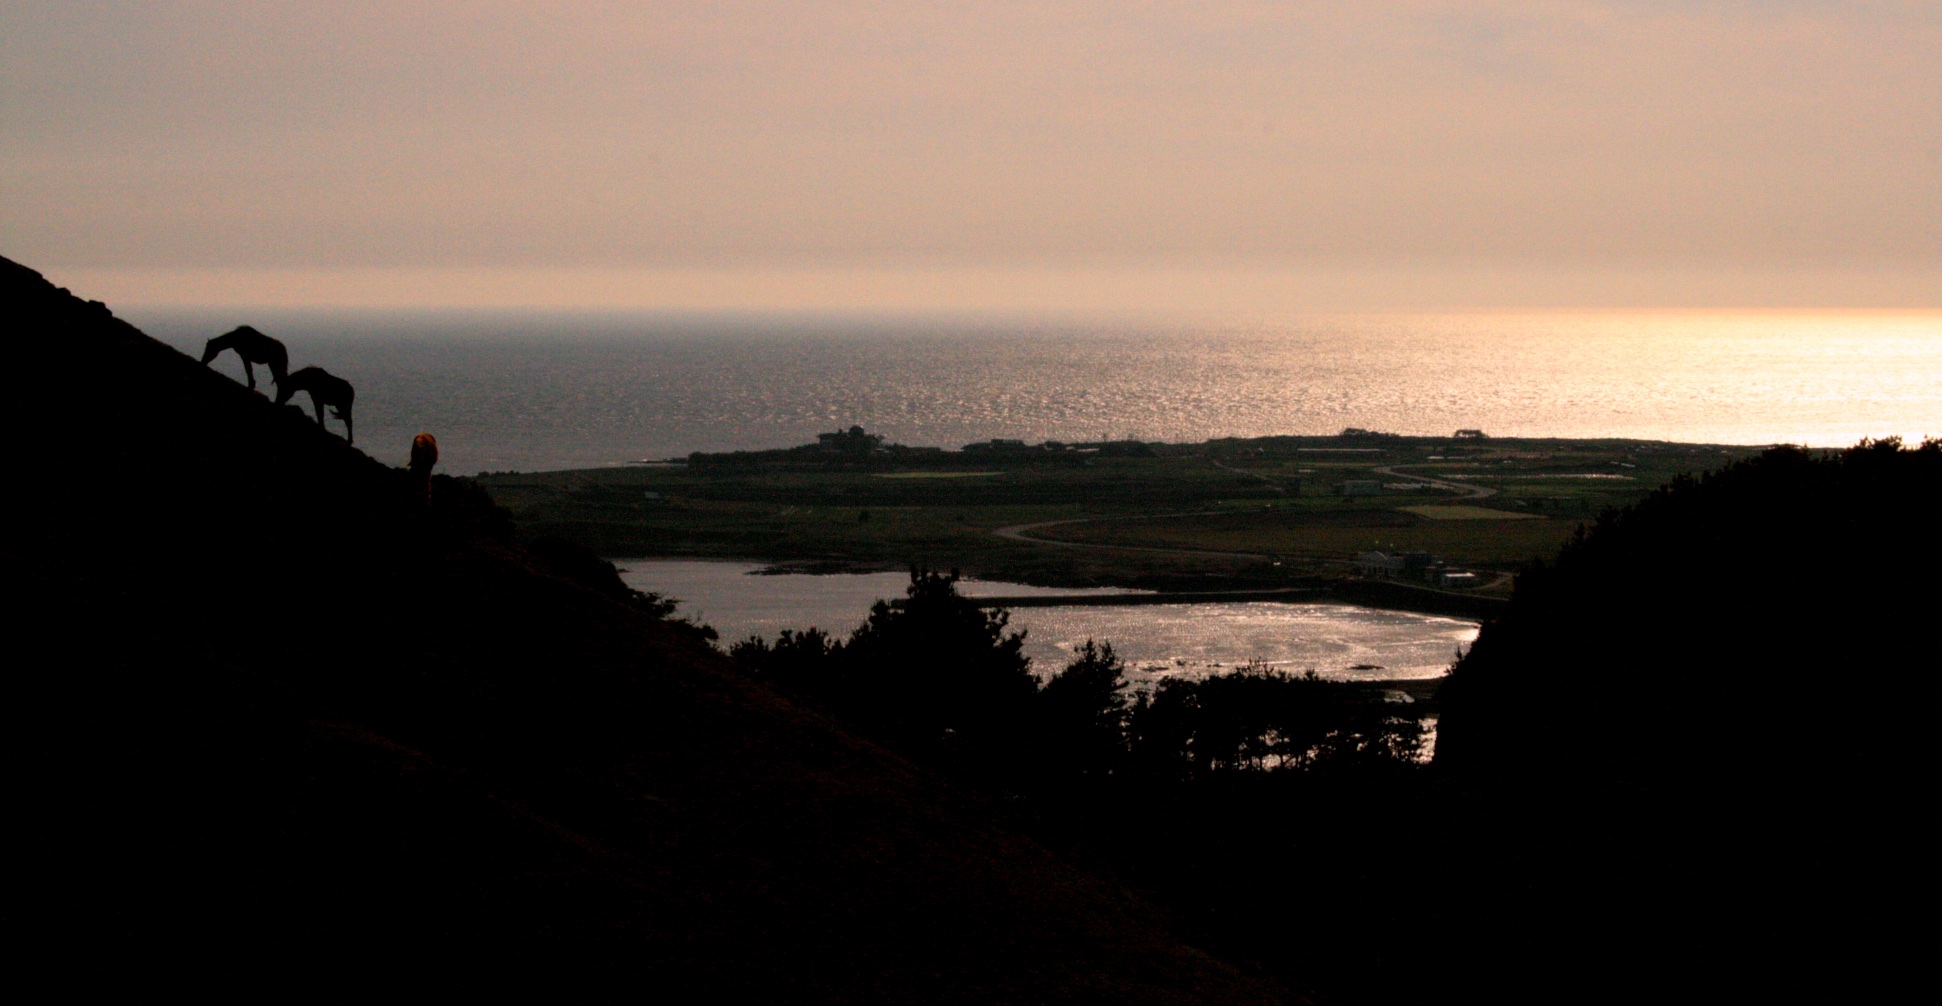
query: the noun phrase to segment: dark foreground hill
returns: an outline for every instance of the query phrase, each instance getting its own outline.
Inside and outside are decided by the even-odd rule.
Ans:
[[[1524,571],[1506,612],[1485,630],[1444,689],[1445,716],[1437,761],[1446,768],[1504,778],[1593,778],[1658,793],[1768,784],[1848,791],[1894,776],[1927,750],[1918,736],[1929,706],[1913,699],[1928,689],[1934,669],[1933,618],[1942,599],[1941,440],[1912,447],[1887,439],[1821,458],[1799,448],[1777,448],[1700,477],[1683,477],[1634,506],[1607,515],[1551,563]]]
[[[431,513],[417,505],[405,475],[47,282],[0,259],[0,314],[8,323],[10,480],[1,548],[8,585],[12,929],[33,937],[25,960],[85,961],[68,982],[288,989],[393,982],[499,988],[534,981],[563,992],[597,985],[666,1000],[1245,1002],[1277,1000],[1273,992],[1172,938],[1141,903],[988,823],[984,807],[743,679],[689,627],[657,618],[604,569],[522,545],[477,491],[443,478]],[[402,463],[407,444],[381,444],[373,452]]]
[[[1926,903],[1935,761],[1933,738],[1937,617],[1942,608],[1942,441],[1907,446],[1890,439],[1826,456],[1782,447],[1700,477],[1683,477],[1627,510],[1608,514],[1553,562],[1523,572],[1506,612],[1486,627],[1443,688],[1437,767],[1494,814],[1462,857],[1482,863],[1493,846],[1515,857],[1519,879],[1552,890],[1543,900],[1570,939],[1623,970],[1673,982],[1702,976],[1721,996],[1753,999],[1752,989],[1799,997],[1818,979],[1825,994],[1871,1002],[1909,978],[1927,930],[1906,922],[1911,902]],[[1480,884],[1445,905],[1451,922],[1478,917],[1492,896]]]

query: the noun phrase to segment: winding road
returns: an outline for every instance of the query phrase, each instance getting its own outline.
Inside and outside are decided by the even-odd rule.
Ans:
[[[1027,532],[1055,526],[1106,520],[1117,521],[1228,514],[1233,510],[1206,511],[1098,517],[1073,518],[1012,525],[992,530],[993,535],[1010,540],[1057,547],[1209,557],[1220,557],[1249,560],[1279,561],[1279,556],[1265,553],[1234,552],[1205,549],[1183,549],[1068,541],[1038,537]]]
[[[1416,480],[1437,487],[1464,493],[1460,498],[1479,499],[1495,495],[1499,490],[1477,485],[1466,485],[1439,480],[1426,476],[1399,472],[1392,466],[1379,466],[1371,469],[1376,473],[1393,477]]]
[[[1014,525],[993,529],[993,534],[1004,539],[1059,547],[1159,554],[1180,555],[1278,562],[1281,557],[1274,554],[1197,549],[1166,548],[1066,541],[1039,537],[1027,533],[1034,530],[1056,526],[1105,520],[1117,521],[1230,514],[1232,510],[1203,511],[1073,518]],[[1226,471],[1262,480],[1279,492],[1285,492],[1285,488],[1266,476],[1227,466],[1217,459],[1211,459],[1214,466]]]

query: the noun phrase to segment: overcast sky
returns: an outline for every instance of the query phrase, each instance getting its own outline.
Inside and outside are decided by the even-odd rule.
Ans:
[[[1150,2],[331,3],[9,2],[0,8],[0,252],[104,300],[316,303],[515,303],[713,307],[1260,309],[1586,305],[1942,307],[1942,3],[1923,2]]]

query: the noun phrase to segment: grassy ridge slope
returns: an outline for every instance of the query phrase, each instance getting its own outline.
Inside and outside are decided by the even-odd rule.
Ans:
[[[5,498],[17,804],[26,840],[12,859],[15,909],[48,945],[92,953],[83,982],[151,982],[176,971],[218,987],[277,964],[278,987],[364,982],[397,963],[426,985],[499,987],[530,980],[561,990],[618,980],[661,995],[754,993],[779,1001],[1274,1001],[1278,995],[1171,938],[1143,905],[989,824],[984,808],[740,678],[691,632],[632,606],[610,585],[528,551],[475,489],[442,479],[438,507],[421,514],[400,473],[20,267],[0,259],[0,311],[9,319],[18,392],[6,404],[22,480]]]

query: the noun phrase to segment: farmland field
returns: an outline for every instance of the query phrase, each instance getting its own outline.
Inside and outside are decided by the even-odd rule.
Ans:
[[[656,465],[555,472],[482,474],[481,480],[520,525],[580,542],[606,555],[737,558],[821,568],[892,569],[918,563],[999,579],[1053,586],[1140,586],[1181,589],[1269,586],[1346,573],[1356,552],[1372,548],[1433,552],[1447,562],[1486,571],[1507,571],[1534,557],[1552,555],[1582,521],[1637,499],[1679,473],[1702,471],[1758,449],[1629,441],[1462,440],[1376,437],[1283,437],[1184,444],[1109,443],[968,450],[877,448],[853,455],[818,453],[815,447],[690,458]],[[1350,479],[1359,483],[1360,496],[1339,494]]]
[[[1401,510],[1306,511],[1288,506],[1269,509],[1179,517],[1088,521],[1044,529],[1042,536],[1059,540],[1160,548],[1196,548],[1310,558],[1345,559],[1362,550],[1430,551],[1453,561],[1488,568],[1507,568],[1530,558],[1552,555],[1570,536],[1579,522],[1508,513],[1498,520],[1437,520]]]

